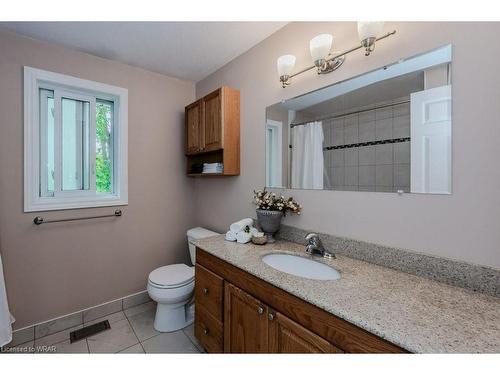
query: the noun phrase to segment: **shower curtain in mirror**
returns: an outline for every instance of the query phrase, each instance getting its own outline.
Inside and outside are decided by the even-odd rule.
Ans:
[[[324,164],[323,157],[323,133],[322,122],[317,121],[301,125],[295,126],[291,129],[292,141],[292,157],[291,182],[292,188],[311,189],[323,189]]]
[[[1,254],[0,255],[0,347],[10,342],[12,338],[12,330],[11,325],[14,320],[9,311],[6,292],[4,275],[3,274],[3,267],[2,263]]]

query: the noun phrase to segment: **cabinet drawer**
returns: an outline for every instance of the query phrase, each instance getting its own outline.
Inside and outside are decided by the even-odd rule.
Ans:
[[[217,320],[222,323],[223,317],[223,279],[217,275],[203,267],[197,264],[195,271],[195,299],[196,307],[201,306]]]
[[[223,353],[223,328],[222,323],[218,321],[201,306],[197,305],[195,312],[195,336],[202,346],[210,353]]]

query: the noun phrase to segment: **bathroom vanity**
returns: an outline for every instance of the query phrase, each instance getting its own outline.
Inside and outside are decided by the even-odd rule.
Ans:
[[[499,328],[500,320],[500,301],[496,298],[339,255],[335,260],[317,260],[338,269],[341,279],[325,281],[303,278],[278,271],[263,262],[261,258],[271,253],[282,253],[305,256],[303,246],[285,240],[263,246],[238,244],[225,241],[221,235],[197,241],[195,284],[195,336],[209,353],[375,353],[498,352],[500,348]]]
[[[195,298],[196,304],[195,327],[195,335],[208,352],[219,353],[350,353],[399,353],[405,350],[361,329],[298,298],[198,248],[195,278]]]

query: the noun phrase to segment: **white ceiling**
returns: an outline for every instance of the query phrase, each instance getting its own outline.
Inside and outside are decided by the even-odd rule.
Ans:
[[[171,76],[196,82],[204,78],[260,42],[285,25],[287,22],[0,22],[0,26],[30,37],[59,44],[105,58],[114,60]]]

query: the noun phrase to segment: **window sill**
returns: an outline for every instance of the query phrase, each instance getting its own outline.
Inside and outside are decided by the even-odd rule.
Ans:
[[[40,198],[33,202],[26,202],[24,212],[31,212],[50,211],[71,209],[90,208],[121,206],[128,205],[128,200],[112,195],[102,195],[104,196],[88,198],[90,197],[78,199],[73,198],[67,199],[61,198],[57,199],[53,198]]]

